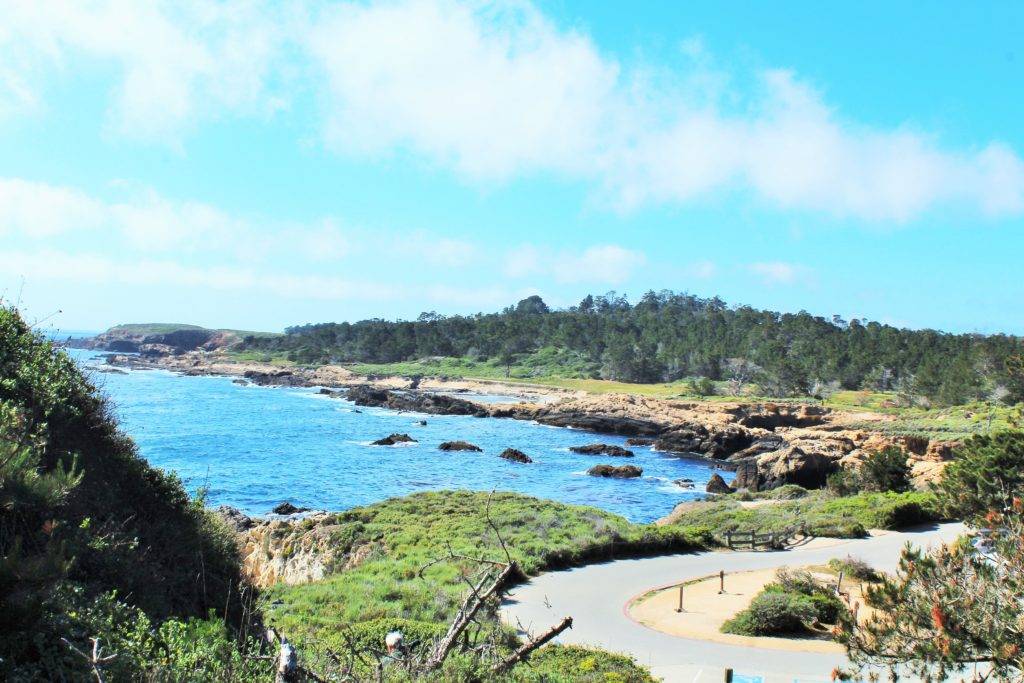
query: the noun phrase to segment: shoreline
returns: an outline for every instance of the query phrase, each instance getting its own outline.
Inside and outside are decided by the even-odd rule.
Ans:
[[[922,438],[886,435],[882,431],[887,417],[877,414],[878,431],[863,427],[865,415],[805,403],[731,402],[660,399],[629,394],[589,394],[583,391],[497,380],[359,375],[340,365],[300,367],[228,359],[215,352],[193,351],[178,355],[143,356],[105,351],[103,357],[110,368],[161,369],[187,376],[226,376],[238,382],[269,386],[319,388],[323,394],[351,399],[356,405],[382,407],[401,411],[532,420],[544,425],[580,429],[594,434],[626,436],[673,457],[691,458],[725,470],[738,471],[731,487],[758,491],[793,483],[809,488],[822,488],[829,473],[858,465],[869,453],[895,444],[907,452],[915,484],[920,488],[935,480],[952,456],[952,443]],[[517,402],[473,401],[473,394],[507,396]]]

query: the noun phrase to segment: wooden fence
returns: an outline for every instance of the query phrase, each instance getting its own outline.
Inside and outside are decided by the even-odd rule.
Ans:
[[[756,550],[760,547],[771,549],[778,549],[784,547],[789,541],[797,536],[807,536],[806,525],[802,524],[777,532],[739,531],[725,531],[725,543],[731,549],[746,547]]]

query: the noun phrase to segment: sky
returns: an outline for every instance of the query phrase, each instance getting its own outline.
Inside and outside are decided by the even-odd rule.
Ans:
[[[634,302],[647,290],[673,289],[751,306],[954,331],[1024,333],[1024,3],[856,3],[499,1],[404,0],[359,2],[0,0],[0,296],[46,328],[100,330],[118,323],[168,321],[238,329],[279,330],[295,323],[495,311],[533,293],[560,308],[590,293],[625,292]]]

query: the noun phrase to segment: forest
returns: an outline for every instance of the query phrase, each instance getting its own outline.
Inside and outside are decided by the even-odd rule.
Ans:
[[[554,359],[559,375],[643,383],[668,382],[689,378],[728,383],[734,387],[754,386],[766,396],[815,396],[839,389],[863,389],[894,392],[908,402],[924,401],[932,405],[954,405],[985,398],[1015,403],[1024,400],[1024,344],[1020,337],[1009,335],[952,334],[929,329],[910,330],[866,320],[819,317],[806,312],[784,313],[730,305],[718,298],[701,298],[683,293],[651,291],[634,304],[620,294],[588,295],[576,305],[552,311],[539,296],[531,296],[497,313],[446,316],[427,311],[413,321],[365,320],[353,323],[317,323],[287,328],[284,335],[273,337],[246,336],[241,348],[285,355],[298,363],[392,363],[428,357],[452,357],[499,363],[508,367],[538,353]]]

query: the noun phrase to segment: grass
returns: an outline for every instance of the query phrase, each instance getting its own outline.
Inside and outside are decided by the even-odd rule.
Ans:
[[[645,553],[680,551],[711,543],[709,535],[680,526],[670,528],[635,524],[596,508],[566,505],[511,493],[447,492],[421,493],[339,513],[327,522],[336,547],[355,549],[369,543],[376,549],[355,568],[341,569],[319,582],[291,586],[277,585],[267,591],[267,619],[291,639],[337,647],[342,628],[371,620],[399,618],[436,624],[447,622],[460,602],[466,586],[461,578],[467,562],[444,562],[431,565],[420,576],[420,569],[446,554],[448,543],[456,554],[504,559],[496,535],[487,525],[485,510],[490,500],[490,511],[513,557],[526,574],[601,559]]]
[[[785,530],[805,523],[811,535],[847,538],[865,537],[868,529],[894,529],[939,519],[933,495],[925,492],[887,493],[863,493],[847,497],[837,497],[825,491],[812,491],[802,498],[755,507],[743,507],[737,499],[722,499],[695,504],[678,516],[669,527],[677,525],[690,529],[705,527],[719,534],[729,531],[743,531],[758,530],[766,533]]]

